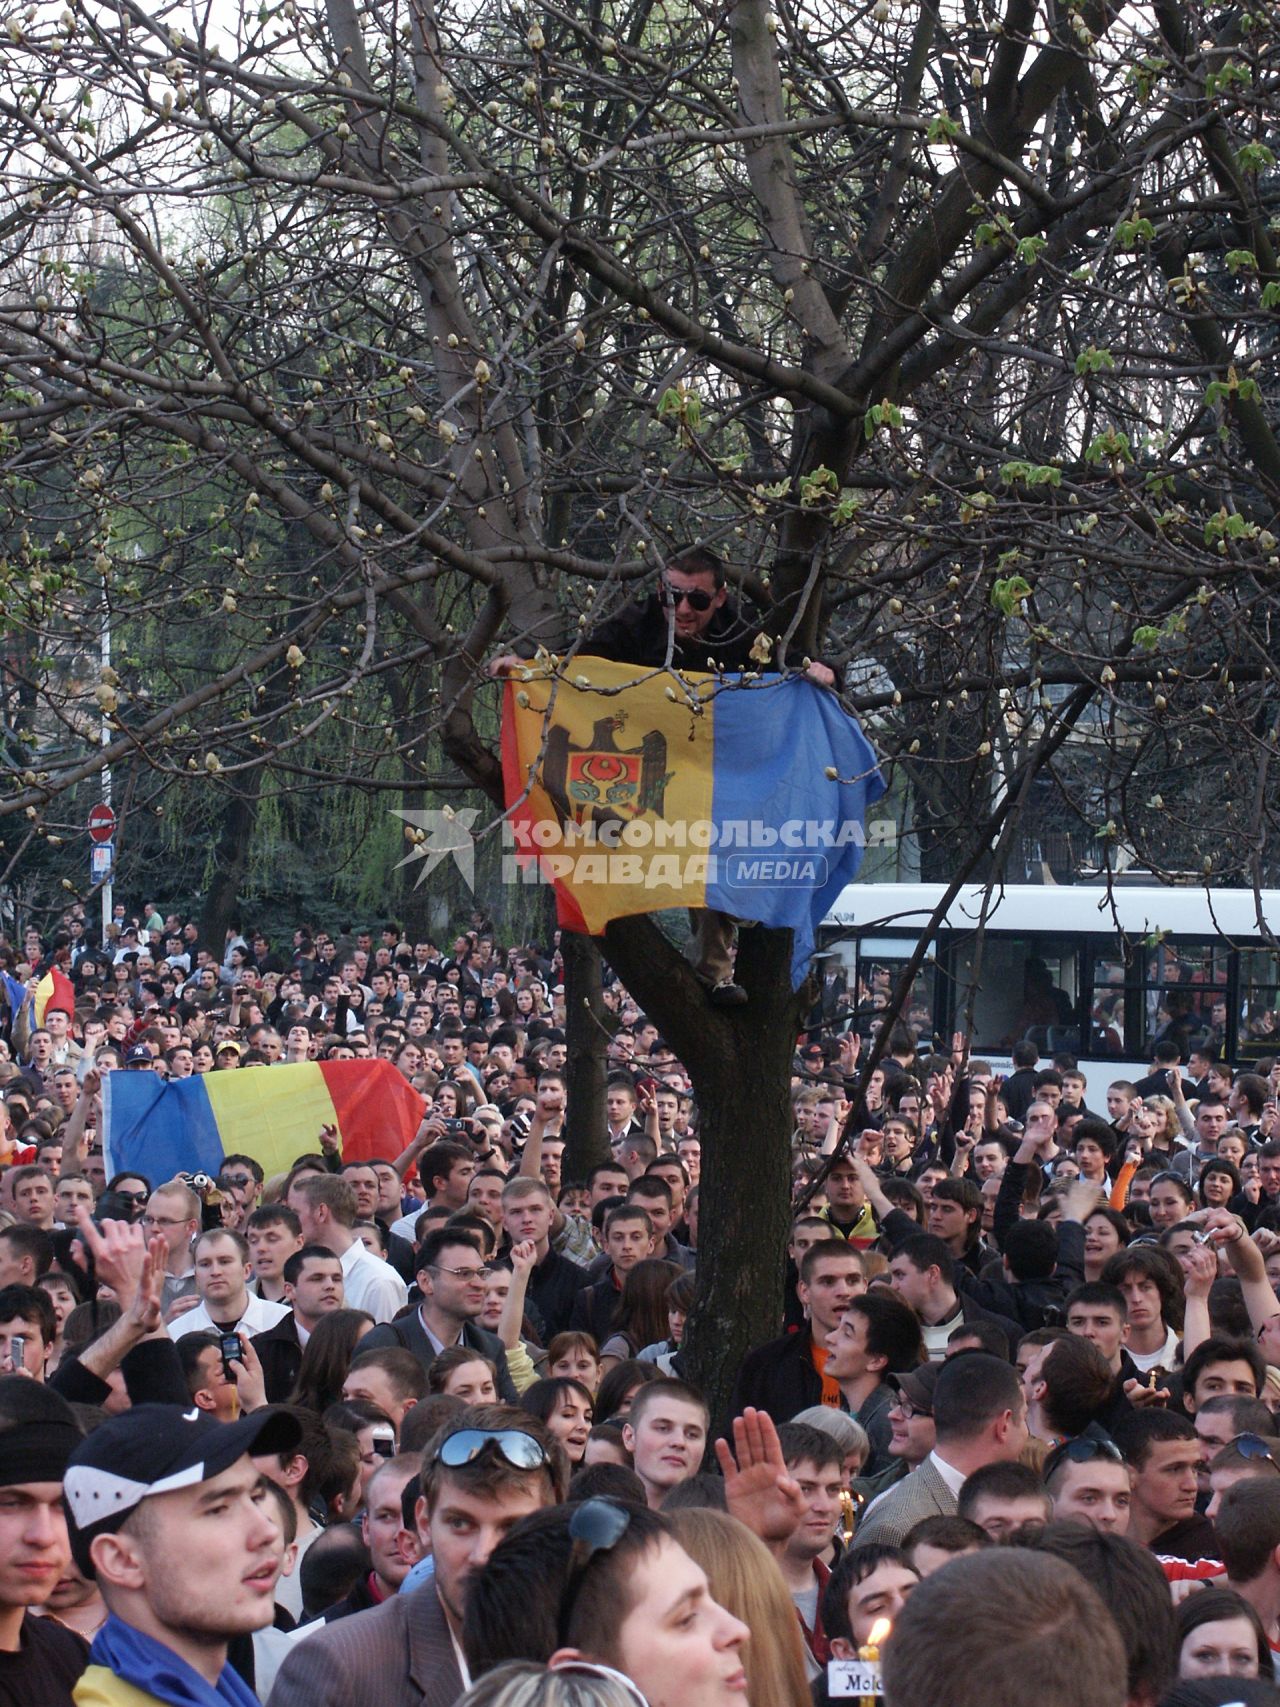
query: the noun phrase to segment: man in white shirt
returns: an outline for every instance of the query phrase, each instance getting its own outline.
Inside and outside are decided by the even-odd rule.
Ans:
[[[289,1313],[286,1305],[255,1297],[247,1291],[251,1273],[248,1245],[241,1235],[228,1229],[217,1229],[202,1233],[195,1244],[195,1281],[200,1304],[168,1325],[170,1337],[176,1340],[191,1332],[212,1330],[224,1334],[242,1330],[250,1336],[265,1332]]]
[[[341,1175],[309,1175],[295,1179],[288,1189],[285,1202],[299,1217],[305,1244],[326,1246],[341,1260],[346,1308],[366,1311],[379,1323],[391,1321],[407,1301],[407,1286],[392,1266],[368,1251],[353,1230],[356,1218],[357,1202],[355,1191]]]

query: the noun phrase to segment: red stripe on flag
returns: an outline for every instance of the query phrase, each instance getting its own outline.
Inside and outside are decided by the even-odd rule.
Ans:
[[[75,1015],[75,989],[70,979],[55,967],[48,970],[37,986],[35,1004],[35,1024],[43,1027],[45,1016],[51,1009],[64,1011],[69,1015]]]
[[[424,1100],[389,1060],[321,1061],[320,1069],[336,1111],[344,1162],[396,1158],[416,1134],[425,1112]]]

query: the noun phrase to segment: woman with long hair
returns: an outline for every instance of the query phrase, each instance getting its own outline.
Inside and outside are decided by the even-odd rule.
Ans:
[[[1085,1280],[1092,1283],[1097,1281],[1106,1262],[1126,1246],[1132,1236],[1132,1228],[1121,1213],[1106,1206],[1099,1206],[1090,1212],[1085,1221],[1084,1260]]]
[[[1181,1148],[1182,1136],[1175,1105],[1170,1097],[1161,1094],[1154,1094],[1144,1099],[1142,1106],[1148,1120],[1134,1120],[1140,1137],[1151,1139],[1150,1148],[1175,1156]],[[1141,1111],[1135,1110],[1135,1117]]]
[[[364,1311],[343,1308],[323,1317],[312,1332],[303,1353],[295,1386],[287,1402],[307,1408],[319,1414],[341,1399],[343,1386],[358,1343],[375,1325],[373,1317]]]
[[[536,1381],[519,1396],[520,1408],[539,1418],[564,1446],[571,1463],[576,1468],[582,1464],[594,1419],[594,1402],[591,1394],[581,1383],[570,1378],[547,1378]]]
[[[811,1696],[806,1674],[803,1641],[794,1605],[778,1566],[763,1543],[738,1520],[713,1509],[687,1508],[665,1513],[678,1542],[706,1574],[712,1599],[746,1624],[752,1633],[741,1652],[747,1680],[746,1700],[761,1707],[810,1707]]]
[[[1272,1661],[1265,1630],[1255,1609],[1236,1592],[1223,1588],[1207,1587],[1187,1597],[1175,1610],[1178,1674],[1181,1680],[1223,1676],[1270,1679]]]
[[[595,1413],[602,1423],[623,1421],[629,1413],[632,1398],[640,1386],[661,1377],[656,1365],[628,1359],[618,1363],[604,1375],[595,1398]]]
[[[653,1258],[640,1261],[625,1275],[621,1295],[613,1317],[610,1336],[600,1348],[601,1369],[606,1373],[617,1363],[637,1356],[641,1349],[668,1337],[667,1294],[672,1282],[684,1272],[677,1264]]]

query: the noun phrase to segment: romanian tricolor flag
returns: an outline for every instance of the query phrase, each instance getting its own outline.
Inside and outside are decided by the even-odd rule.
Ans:
[[[299,1154],[319,1151],[322,1126],[337,1126],[344,1161],[397,1157],[417,1132],[424,1113],[424,1101],[391,1063],[380,1059],[270,1065],[211,1072],[169,1082],[147,1069],[120,1069],[103,1075],[104,1153],[108,1178],[125,1169],[139,1172],[156,1184],[184,1172],[203,1171],[216,1178],[226,1154],[240,1153],[258,1160],[267,1176],[286,1171]]]
[[[45,1025],[45,1015],[51,1009],[59,1009],[73,1016],[75,1011],[75,991],[71,980],[57,968],[50,968],[39,981],[34,992],[34,1021],[37,1028]]]
[[[708,908],[794,932],[793,979],[799,985],[813,950],[816,926],[862,863],[865,811],[886,789],[870,744],[834,694],[799,676],[672,675],[583,656],[557,678],[555,661],[527,666],[506,684],[502,736],[506,812],[519,859],[535,861],[556,890],[560,925],[596,936],[612,918],[676,907]]]

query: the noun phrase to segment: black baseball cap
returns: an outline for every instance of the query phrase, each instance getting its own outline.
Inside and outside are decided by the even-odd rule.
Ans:
[[[249,1454],[292,1453],[301,1443],[301,1425],[289,1411],[268,1409],[231,1423],[219,1423],[200,1409],[145,1403],[107,1421],[79,1444],[70,1457],[62,1483],[75,1562],[84,1574],[93,1576],[88,1546],[96,1534],[117,1531],[143,1499],[197,1485],[220,1474]]]
[[[888,1384],[897,1392],[906,1398],[916,1410],[932,1412],[934,1393],[942,1363],[926,1363],[911,1371],[890,1374]]]
[[[1279,1697],[1271,1681],[1233,1677],[1210,1677],[1176,1682],[1161,1699],[1161,1707],[1274,1707]]]

